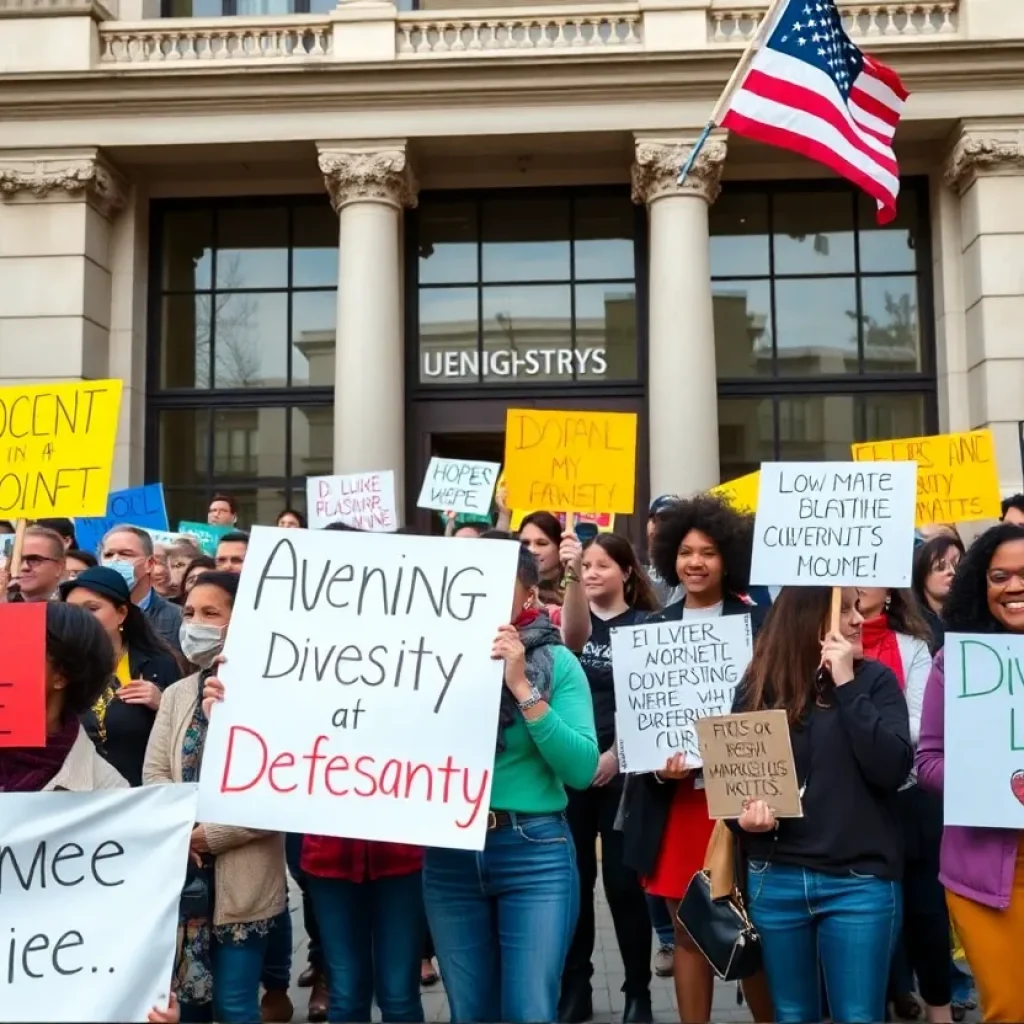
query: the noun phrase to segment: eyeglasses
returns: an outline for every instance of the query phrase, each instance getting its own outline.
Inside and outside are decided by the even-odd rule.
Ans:
[[[957,561],[940,558],[933,563],[930,571],[942,573],[949,571],[955,571],[959,562]]]
[[[1014,578],[1024,587],[1024,568],[1014,570],[992,569],[987,572],[987,578],[990,585],[998,587],[1006,587]]]
[[[50,557],[37,555],[27,555],[22,557],[21,564],[26,567],[33,570],[40,567],[43,563],[48,562],[56,563],[58,560]]]

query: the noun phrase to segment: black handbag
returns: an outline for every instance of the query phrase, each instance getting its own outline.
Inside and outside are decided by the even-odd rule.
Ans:
[[[704,868],[693,876],[678,909],[676,918],[722,981],[738,981],[756,974],[762,967],[762,948],[760,938],[747,913],[736,869],[736,840],[723,821],[717,821],[707,851]]]

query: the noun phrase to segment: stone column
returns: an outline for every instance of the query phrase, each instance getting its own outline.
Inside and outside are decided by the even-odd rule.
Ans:
[[[367,143],[319,143],[319,165],[340,221],[335,380],[334,471],[338,473],[394,469],[400,512],[404,479],[404,357],[402,307],[401,227],[403,209],[416,203],[416,184],[410,171],[404,140]]]
[[[0,152],[0,299],[0,381],[7,382],[103,377],[107,375],[112,289],[110,248],[113,218],[125,201],[126,187],[121,175],[94,149],[32,153]]]
[[[716,365],[710,267],[708,209],[720,192],[720,179],[726,155],[726,143],[717,137],[706,143],[685,183],[677,185],[678,171],[692,147],[692,141],[637,138],[632,178],[634,202],[647,204],[649,224],[649,333],[648,356],[649,462],[652,497],[666,493],[688,495],[719,483],[719,456]]]
[[[1024,348],[1020,339],[1024,317],[1024,122],[993,120],[961,123],[954,140],[946,166],[946,182],[959,198],[960,234],[968,410],[965,425],[973,429],[987,426],[993,430],[1001,485],[1005,492],[1020,491],[1022,476],[1017,422],[1024,417],[1020,400],[1024,389]],[[950,416],[951,421],[963,422],[963,417]]]

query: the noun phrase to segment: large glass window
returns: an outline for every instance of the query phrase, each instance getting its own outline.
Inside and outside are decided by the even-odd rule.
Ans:
[[[920,181],[904,182],[896,220],[883,228],[877,225],[872,201],[848,187],[834,184],[727,186],[710,213],[712,283],[719,396],[720,448],[723,480],[753,470],[761,460],[847,460],[852,441],[924,434],[936,428],[934,358],[931,322],[926,188]]]
[[[270,522],[285,505],[303,508],[306,476],[330,471],[333,447],[333,401],[338,240],[337,219],[326,198],[157,203],[153,210],[153,240],[147,478],[164,482],[171,520],[204,518],[210,493],[221,489],[238,498],[242,523]]]
[[[540,192],[533,190],[471,197],[423,196],[415,222],[416,277],[414,326],[417,341],[414,386],[490,385],[521,386],[550,383],[637,381],[639,376],[636,236],[641,220],[625,189],[600,193]]]

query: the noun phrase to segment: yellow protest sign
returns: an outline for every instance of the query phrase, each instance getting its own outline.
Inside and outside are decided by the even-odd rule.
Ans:
[[[102,380],[0,388],[0,519],[92,516],[105,516],[122,388],[122,380]]]
[[[633,514],[634,503],[637,417],[632,413],[557,411],[532,409],[509,409],[507,413],[505,450],[506,504],[511,509],[537,509],[576,512]]]
[[[760,478],[759,470],[710,489],[709,493],[723,499],[739,512],[756,513]]]
[[[922,526],[934,523],[953,523],[1000,518],[1001,499],[992,432],[988,429],[969,432],[852,444],[853,461],[914,461],[918,464],[916,510],[916,526]]]

